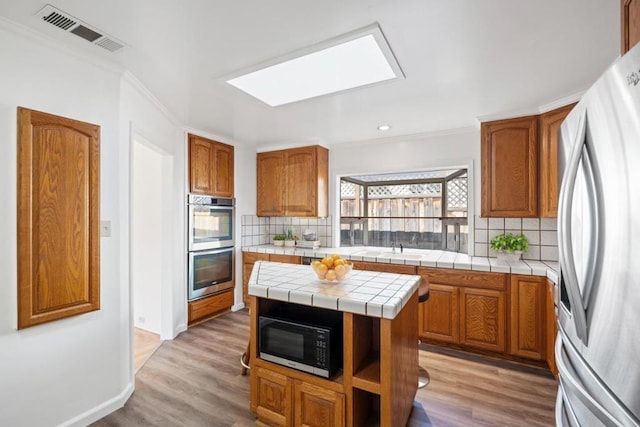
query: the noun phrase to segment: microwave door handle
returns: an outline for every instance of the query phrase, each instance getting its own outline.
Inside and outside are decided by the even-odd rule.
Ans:
[[[559,247],[559,258],[560,266],[565,282],[567,292],[572,309],[571,313],[576,329],[576,334],[583,343],[587,345],[587,330],[586,315],[576,273],[572,243],[572,234],[571,230],[572,220],[573,195],[584,144],[586,131],[586,112],[582,112],[579,119],[577,134],[574,140],[569,162],[563,176],[561,189],[559,197],[559,227],[558,231]]]

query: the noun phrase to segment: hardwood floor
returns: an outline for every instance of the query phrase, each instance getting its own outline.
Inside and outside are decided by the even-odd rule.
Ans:
[[[151,332],[138,328],[134,328],[134,365],[136,372],[140,369],[159,347],[161,343],[160,336]]]
[[[124,407],[93,424],[97,427],[118,426],[255,426],[255,418],[249,411],[249,378],[241,375],[240,357],[245,349],[249,333],[247,310],[228,314],[191,328],[172,341],[165,341],[136,375],[136,391]],[[432,351],[420,351],[420,364],[430,372],[431,384],[417,392],[409,427],[428,426],[554,426],[554,408],[557,383],[549,373],[543,370],[427,346],[423,347]]]

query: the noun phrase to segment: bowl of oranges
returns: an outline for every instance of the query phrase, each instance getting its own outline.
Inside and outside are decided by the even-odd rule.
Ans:
[[[333,282],[342,281],[349,273],[352,269],[353,266],[351,262],[342,258],[336,254],[324,258],[320,261],[316,260],[311,263],[311,267],[318,279]]]

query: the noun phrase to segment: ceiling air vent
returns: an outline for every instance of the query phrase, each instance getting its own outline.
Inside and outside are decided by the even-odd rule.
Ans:
[[[84,39],[100,47],[109,51],[114,52],[124,47],[123,43],[99,30],[48,4],[35,14],[44,21]]]

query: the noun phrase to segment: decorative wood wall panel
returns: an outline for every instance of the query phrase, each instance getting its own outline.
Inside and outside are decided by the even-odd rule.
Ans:
[[[18,113],[18,329],[24,328],[100,309],[99,198],[100,130],[99,126],[19,107]]]

